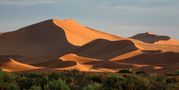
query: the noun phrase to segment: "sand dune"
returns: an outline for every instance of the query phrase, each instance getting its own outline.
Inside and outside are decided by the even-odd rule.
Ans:
[[[8,72],[13,72],[26,71],[38,69],[42,68],[40,67],[36,67],[26,64],[21,63],[16,61],[12,59],[10,59],[10,60],[3,64],[2,66],[2,70]]]
[[[139,40],[147,43],[162,44],[175,45],[179,45],[179,41],[177,40],[175,40],[168,36],[161,35],[157,35],[153,33],[147,32],[146,33],[142,33],[132,36],[131,38]]]
[[[179,42],[167,36],[163,36],[150,33],[144,33],[138,34],[130,38],[125,38],[96,30],[87,26],[83,26],[79,24],[75,21],[71,19],[61,20],[55,19],[51,19],[28,26],[12,32],[8,32],[0,34],[0,65],[3,71],[11,72],[30,71],[48,71],[46,72],[55,71],[66,70],[77,69],[81,71],[102,72],[115,72],[120,69],[126,68],[130,68],[136,70],[145,70],[151,72],[165,72],[179,69],[178,64],[179,54]]]
[[[154,43],[161,40],[167,40],[172,39],[170,37],[166,36],[157,35],[153,33],[147,32],[145,33],[141,33],[133,36],[130,38],[132,38],[148,43]]]

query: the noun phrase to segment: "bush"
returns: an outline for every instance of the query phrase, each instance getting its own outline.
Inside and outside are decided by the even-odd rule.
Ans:
[[[63,80],[59,79],[57,81],[53,80],[55,81],[49,81],[51,82],[47,83],[48,84],[44,86],[44,89],[47,90],[70,90],[70,88],[68,86]]]
[[[138,71],[134,74],[148,74],[146,72],[142,71]]]
[[[111,88],[119,90],[123,88],[123,87],[126,83],[126,78],[123,77],[118,75],[111,75],[107,76],[103,82],[103,86],[107,89],[111,89]]]
[[[178,70],[174,73],[177,75],[179,75],[179,70]]]
[[[179,70],[177,70],[173,72],[169,72],[164,75],[168,76],[178,76],[179,74]]]
[[[125,88],[128,90],[147,90],[150,85],[150,80],[148,80],[148,79],[141,76],[135,75],[130,75],[127,79],[127,81],[125,85]]]
[[[91,84],[86,86],[86,87],[83,88],[83,90],[103,90],[102,87],[102,85],[97,83],[93,84]]]
[[[129,69],[122,69],[124,70],[119,70],[118,73],[131,73],[133,72]]]
[[[16,76],[12,73],[8,73],[0,71],[0,82],[11,82],[15,77]]]
[[[125,69],[125,74],[117,73],[88,73],[76,71],[65,71],[57,73],[10,73],[0,72],[0,90],[71,90],[121,90],[179,90],[179,76],[175,75],[170,76],[166,75],[149,74],[142,72],[144,71],[137,72],[134,74],[126,73]]]
[[[1,82],[0,85],[0,90],[20,90],[19,86],[15,83],[10,83],[4,82],[6,83]]]
[[[42,90],[41,86],[32,86],[30,90]]]
[[[30,89],[33,84],[32,81],[33,83],[33,79],[31,78],[26,77],[22,76],[24,77],[19,77],[17,78],[17,82],[21,90],[22,89]]]
[[[6,90],[20,90],[20,89],[18,85],[14,83],[11,83],[6,86]]]

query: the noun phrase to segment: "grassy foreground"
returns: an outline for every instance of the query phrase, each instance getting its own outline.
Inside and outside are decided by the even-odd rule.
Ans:
[[[57,73],[34,72],[24,73],[7,73],[0,71],[0,90],[179,90],[179,72],[163,75],[151,74],[147,74],[143,72],[132,73],[128,72],[112,73],[94,73],[80,72],[76,70],[71,70],[73,71],[65,71]]]

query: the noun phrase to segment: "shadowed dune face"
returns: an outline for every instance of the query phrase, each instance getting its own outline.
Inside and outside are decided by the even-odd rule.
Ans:
[[[121,60],[117,61],[119,63],[135,64],[142,65],[147,65],[144,67],[142,67],[138,69],[143,70],[155,72],[162,71],[160,72],[165,72],[178,70],[179,66],[179,61],[178,63],[179,57],[179,53],[170,52],[166,52],[152,51],[144,51],[144,53],[137,55],[136,56]],[[162,68],[157,68],[157,67],[161,67]]]
[[[41,67],[52,68],[62,68],[74,66],[76,65],[76,62],[72,61],[64,61],[57,59],[52,59],[49,61],[41,63],[37,63],[32,66],[36,66]]]
[[[32,71],[53,71],[66,70],[77,69],[81,71],[106,72],[114,72],[122,68],[131,68],[135,70],[143,70],[155,72],[161,71],[165,72],[179,69],[178,68],[179,52],[179,47],[176,40],[171,39],[167,36],[162,36],[156,35],[149,33],[139,34],[131,37],[135,39],[128,38],[124,38],[96,30],[86,26],[82,26],[73,20],[62,20],[52,19],[28,26],[20,29],[16,31],[0,34],[0,65],[3,70],[9,72]],[[168,45],[160,45],[164,43]],[[166,40],[168,42],[162,42]]]
[[[0,35],[0,53],[7,54],[11,53],[13,54],[17,54],[27,56],[32,56],[34,53],[34,56],[38,56],[53,53],[57,53],[60,55],[69,51],[73,49],[77,48],[77,46],[75,46],[68,42],[67,38],[66,40],[66,35],[63,29],[58,27],[55,25],[54,25],[52,20],[48,20],[48,21],[41,22],[37,24],[32,25],[18,30],[13,32],[3,33],[5,34]]]
[[[15,55],[0,55],[0,65],[4,64],[6,62],[10,59],[12,58],[17,59],[23,59],[24,57],[23,56]]]
[[[98,69],[102,68],[111,69],[115,71],[119,70],[117,69],[127,68],[131,68],[135,67],[131,64],[126,64],[118,63],[107,61],[96,61],[92,62],[89,62],[84,64],[92,65],[93,70],[94,69]]]
[[[89,43],[84,45],[79,48],[78,48],[73,52],[76,54],[80,56],[99,59],[105,60],[108,60],[119,55],[130,52],[131,51],[137,50],[138,49],[132,41],[128,40],[114,41],[110,41],[103,39],[98,39],[96,40],[95,40]]]
[[[169,52],[161,52],[161,53],[157,51],[147,51],[146,53],[146,51],[142,54],[140,54],[136,56],[129,58],[125,60],[121,60],[121,62],[131,63],[142,64],[157,64],[155,65],[160,64],[158,65],[173,63],[177,63],[179,59],[179,53]]]

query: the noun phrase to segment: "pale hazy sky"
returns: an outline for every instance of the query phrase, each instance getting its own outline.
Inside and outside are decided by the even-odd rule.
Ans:
[[[66,18],[72,18],[81,24],[84,25],[90,26],[97,29],[114,34],[127,37],[131,36],[137,33],[148,32],[153,32],[158,34],[162,34],[171,36],[179,40],[179,0],[0,0],[0,32],[13,31],[25,26],[30,25],[34,23],[53,18],[63,19]]]

